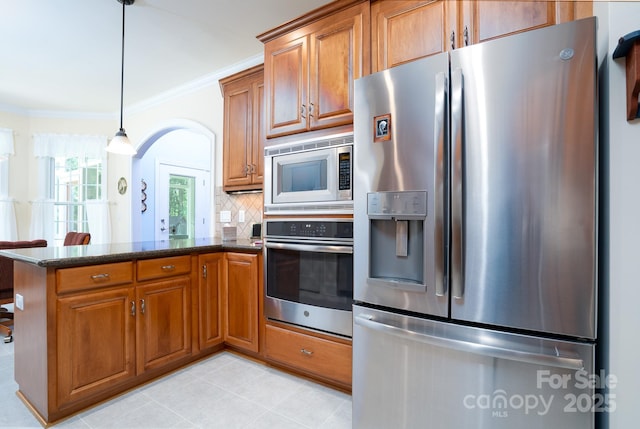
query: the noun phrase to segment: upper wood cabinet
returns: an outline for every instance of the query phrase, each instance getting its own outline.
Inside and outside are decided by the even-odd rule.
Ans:
[[[553,25],[586,17],[592,15],[592,5],[590,1],[569,1],[559,0],[555,1],[537,0],[500,1],[488,0],[475,0],[461,2],[462,9],[460,25],[462,33],[456,46],[460,47],[466,44],[473,44],[521,32]]]
[[[369,2],[360,2],[345,9],[345,5],[354,1],[339,1],[332,3],[323,16],[321,8],[298,20],[298,26],[290,22],[283,31],[281,28],[257,37],[265,43],[265,102],[267,138],[348,124],[353,122],[353,81],[369,72]]]
[[[375,72],[407,62],[449,50],[521,32],[582,18],[592,15],[591,1],[532,1],[528,0],[510,1],[475,0],[456,1],[438,0],[380,0],[371,3],[372,63],[372,71]]]
[[[371,4],[371,12],[372,72],[380,71],[410,61],[446,51],[451,49],[452,37],[455,42],[458,2],[438,0],[417,1],[413,0],[389,1],[382,0]]]
[[[260,65],[220,80],[220,84],[224,100],[223,151],[223,191],[258,190],[262,189],[264,166],[263,168],[264,129],[264,79],[263,66]]]

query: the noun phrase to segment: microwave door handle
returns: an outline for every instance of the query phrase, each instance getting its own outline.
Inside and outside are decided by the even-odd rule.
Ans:
[[[265,247],[267,248],[285,250],[290,250],[308,252],[334,253],[345,254],[353,254],[353,248],[349,246],[321,245],[294,244],[292,243],[281,243],[265,242]]]

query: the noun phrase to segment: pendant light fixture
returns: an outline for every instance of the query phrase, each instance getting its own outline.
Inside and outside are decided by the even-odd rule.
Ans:
[[[129,140],[123,127],[123,96],[124,74],[124,54],[125,32],[125,9],[127,5],[133,4],[135,0],[116,0],[120,3],[122,3],[122,46],[121,69],[121,82],[120,105],[120,126],[119,130],[111,140],[107,147],[107,151],[114,153],[128,155],[135,155],[136,151]]]

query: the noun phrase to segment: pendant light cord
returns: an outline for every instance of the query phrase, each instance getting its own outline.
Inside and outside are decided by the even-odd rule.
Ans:
[[[124,82],[123,84],[124,78],[124,58],[125,36],[125,13],[126,1],[123,0],[122,3],[123,7],[122,16],[122,38],[121,61],[121,92],[120,115],[120,131],[124,131],[123,128],[123,88]]]

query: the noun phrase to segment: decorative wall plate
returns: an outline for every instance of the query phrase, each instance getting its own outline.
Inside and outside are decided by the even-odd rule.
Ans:
[[[125,178],[123,177],[121,177],[118,182],[118,192],[122,195],[124,195],[126,193],[127,187],[127,182]]]

